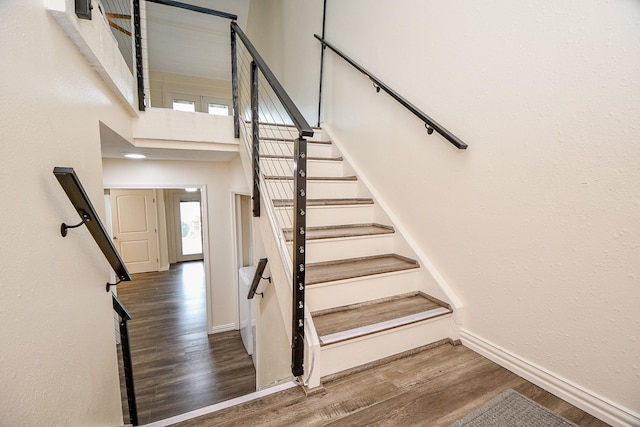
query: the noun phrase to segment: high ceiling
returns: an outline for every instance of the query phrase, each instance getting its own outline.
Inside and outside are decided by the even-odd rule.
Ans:
[[[230,53],[230,23],[227,19],[145,1],[147,20],[147,39],[149,63],[150,70],[223,80],[231,80]],[[186,0],[182,2],[237,15],[239,27],[245,29],[248,14],[249,0]]]
[[[142,0],[141,7],[146,7],[146,36],[148,61],[150,70],[223,80],[231,80],[230,61],[230,23],[227,19],[192,11]],[[115,39],[130,69],[134,68],[131,61],[134,55],[132,45],[131,3],[126,0],[100,0],[99,5],[102,14],[93,15],[105,20],[106,25],[110,26]],[[182,0],[183,3],[237,15],[237,24],[245,30],[247,20],[250,0]]]
[[[230,37],[230,23],[228,19],[141,0],[146,9],[148,59],[150,70],[222,80],[231,80]],[[122,158],[123,154],[133,152],[143,153],[152,159],[173,160],[228,161],[237,154],[226,150],[216,151],[214,145],[200,150],[185,150],[158,148],[138,148],[101,123],[102,154],[104,158]],[[131,19],[127,19],[131,14],[129,0],[101,0],[100,9],[103,13],[94,15],[110,26],[115,39],[125,57],[132,58],[131,37],[132,30]],[[246,25],[250,0],[182,0],[180,2],[237,15],[239,26],[244,29]],[[128,65],[132,69],[132,61],[128,60]]]

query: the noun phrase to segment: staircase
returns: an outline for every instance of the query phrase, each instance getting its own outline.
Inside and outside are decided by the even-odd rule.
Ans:
[[[315,354],[313,363],[323,377],[450,338],[451,309],[449,305],[425,293],[425,272],[404,240],[396,231],[388,218],[340,155],[335,146],[322,136],[322,131],[318,130],[313,138],[308,141],[307,178],[307,199],[306,300],[320,344],[320,354]],[[290,214],[293,203],[290,188],[291,179],[283,162],[291,163],[292,142],[275,138],[273,129],[262,127],[260,145],[263,179],[271,198],[276,216],[283,218]],[[282,229],[291,254],[292,229]]]

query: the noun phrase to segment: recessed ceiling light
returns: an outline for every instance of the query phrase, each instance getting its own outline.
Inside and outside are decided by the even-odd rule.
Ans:
[[[139,153],[128,153],[124,155],[124,157],[132,159],[143,159],[147,157],[146,155]]]
[[[194,192],[198,191],[198,188],[193,188],[189,187],[191,188],[185,188],[185,191],[188,192]]]

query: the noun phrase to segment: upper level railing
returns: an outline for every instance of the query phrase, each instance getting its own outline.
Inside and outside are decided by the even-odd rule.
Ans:
[[[314,132],[257,50],[236,22],[231,22],[232,85],[235,137],[242,136],[252,157],[253,183],[253,216],[261,216],[261,197],[267,202],[265,207],[274,222],[281,249],[291,247],[289,252],[293,274],[292,288],[293,292],[292,307],[292,374],[300,379],[304,372],[304,334],[306,247],[307,142],[306,137],[312,137]]]
[[[468,145],[433,119],[419,109],[379,79],[322,37],[316,34],[315,37],[322,43],[323,47],[327,47],[363,74],[367,76],[373,82],[377,92],[384,91],[424,122],[427,129],[428,134],[432,134],[434,130],[459,149],[467,149]]]

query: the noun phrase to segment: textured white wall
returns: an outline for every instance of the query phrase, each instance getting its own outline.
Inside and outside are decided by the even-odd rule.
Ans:
[[[322,1],[316,0],[263,0],[250,2],[246,32],[253,43],[306,119],[314,127],[317,123],[317,111],[321,45],[311,36],[315,33],[321,34],[322,28]]]
[[[325,121],[363,172],[466,305],[465,330],[584,389],[640,413],[640,195],[640,7],[637,1],[533,1],[525,3],[500,0],[478,2],[448,1],[343,0],[328,3],[327,38],[470,145],[468,152],[460,152],[438,135],[427,136],[423,124],[383,93],[377,95],[370,81],[331,54],[327,54],[325,73]],[[292,67],[283,80],[286,88],[296,68],[303,74],[316,59],[317,52],[270,49],[268,59]],[[281,24],[267,40],[281,43],[287,37],[308,40],[314,31]],[[285,1],[260,2],[262,9],[273,5],[270,15],[286,16],[297,8]],[[292,95],[309,112],[317,100],[311,95]],[[281,56],[295,55],[295,61]]]
[[[236,273],[233,269],[232,220],[231,210],[232,190],[246,190],[246,183],[237,181],[238,176],[242,179],[242,172],[234,170],[241,167],[239,161],[225,162],[161,161],[146,160],[142,161],[133,161],[125,159],[103,159],[104,188],[166,188],[189,187],[206,185],[206,195],[208,212],[210,280],[210,330],[232,329],[237,326],[237,292]]]
[[[104,292],[111,268],[85,228],[72,229],[65,239],[59,235],[60,222],[77,223],[80,218],[52,173],[54,166],[74,167],[95,207],[105,220],[101,170],[99,120],[130,138],[130,117],[45,8],[42,0],[0,2],[0,57],[4,58],[0,73],[0,156],[1,162],[0,195],[5,202],[0,206],[0,228],[0,334],[2,341],[0,348],[0,425],[60,425],[89,426],[122,425],[111,294]]]

